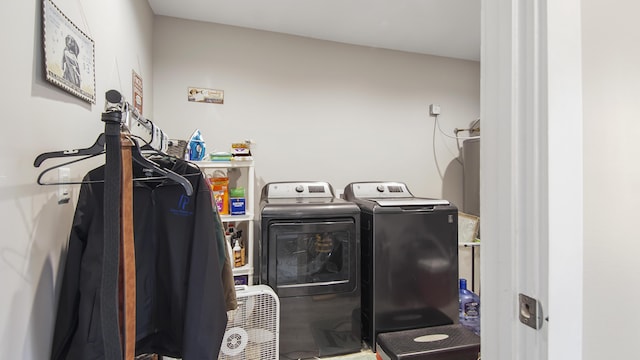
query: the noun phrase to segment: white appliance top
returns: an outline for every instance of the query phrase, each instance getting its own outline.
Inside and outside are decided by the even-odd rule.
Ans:
[[[271,183],[267,185],[266,194],[268,199],[299,198],[335,198],[331,186],[326,182],[283,182],[281,183]]]
[[[440,199],[418,198],[412,195],[405,184],[400,182],[365,182],[352,184],[351,189],[355,198],[364,199],[375,202],[380,206],[425,206],[450,205],[449,201]]]
[[[445,200],[434,199],[416,198],[404,198],[402,199],[391,199],[387,200],[379,199],[368,199],[375,202],[380,206],[428,206],[447,205],[451,204]]]

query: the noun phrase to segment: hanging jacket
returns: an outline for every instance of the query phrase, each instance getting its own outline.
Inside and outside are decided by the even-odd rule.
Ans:
[[[136,269],[136,354],[152,353],[190,360],[217,359],[227,320],[221,272],[225,256],[223,239],[218,239],[220,233],[213,208],[210,190],[200,170],[181,160],[165,160],[155,161],[188,179],[193,186],[194,194],[188,197],[181,186],[169,180],[145,181],[134,181],[133,207]],[[114,299],[103,299],[100,295],[104,233],[103,214],[104,184],[88,182],[104,180],[104,166],[88,172],[81,187],[70,236],[56,320],[51,358],[55,360],[70,359],[87,360],[104,358],[100,310],[100,302]],[[145,169],[134,163],[134,178],[145,177]]]
[[[229,252],[230,249],[225,249],[225,258],[223,267],[222,272],[222,276],[223,284],[226,309],[228,311],[236,309],[238,305],[233,274]],[[229,243],[225,241],[225,247],[230,247]]]

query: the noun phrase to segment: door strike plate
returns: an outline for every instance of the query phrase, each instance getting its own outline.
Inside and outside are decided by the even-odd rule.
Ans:
[[[519,316],[520,322],[534,329],[539,329],[542,325],[542,308],[539,302],[535,299],[523,294],[519,294]]]

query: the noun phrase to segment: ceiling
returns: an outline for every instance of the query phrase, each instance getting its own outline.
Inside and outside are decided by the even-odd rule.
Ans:
[[[358,45],[479,61],[480,57],[480,0],[179,0],[148,0],[154,14],[243,27]]]

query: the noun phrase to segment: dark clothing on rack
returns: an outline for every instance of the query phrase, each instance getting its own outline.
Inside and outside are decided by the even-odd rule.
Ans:
[[[135,181],[133,198],[136,265],[136,354],[152,353],[190,360],[217,359],[227,320],[221,272],[225,258],[224,239],[219,239],[221,224],[217,224],[210,191],[200,170],[181,160],[153,159],[157,163],[187,178],[193,187],[194,193],[189,198],[180,185],[168,180]],[[99,311],[101,302],[100,289],[103,243],[103,211],[104,183],[88,183],[81,186],[71,233],[53,340],[52,359],[100,359],[104,357]],[[104,166],[88,172],[84,181],[104,180]],[[144,177],[145,169],[134,163],[134,178]]]
[[[225,293],[224,293],[226,309],[227,311],[234,310],[238,307],[238,304],[236,295],[235,286],[232,267],[231,266],[231,261],[229,253],[230,248],[224,253],[226,254],[222,271],[223,286]],[[230,246],[229,242],[225,242],[225,248]],[[222,224],[221,219],[219,224]]]

